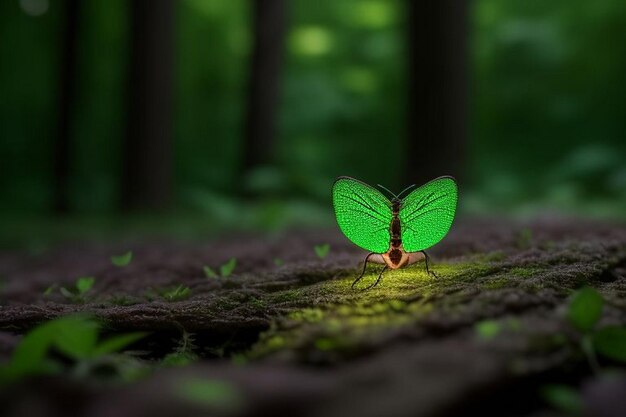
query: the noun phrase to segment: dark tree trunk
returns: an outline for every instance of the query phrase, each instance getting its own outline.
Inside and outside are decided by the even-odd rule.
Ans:
[[[63,214],[68,212],[70,207],[69,198],[69,184],[72,143],[72,123],[76,92],[77,58],[77,38],[79,27],[80,0],[66,0],[65,5],[65,19],[61,39],[61,51],[59,65],[58,122],[58,128],[54,150],[54,186],[53,207],[55,212]]]
[[[406,153],[405,172],[407,181],[419,184],[442,175],[452,175],[462,180],[465,155],[465,145],[468,134],[467,120],[468,66],[467,55],[468,33],[468,0],[412,1],[408,0],[409,89],[408,118],[408,144]]]
[[[252,0],[253,49],[251,58],[248,103],[245,126],[244,173],[261,166],[271,163],[275,132],[276,118],[280,91],[281,69],[283,54],[284,41],[287,25],[285,0]]]
[[[132,0],[131,5],[131,50],[129,88],[129,104],[122,190],[123,206],[127,209],[163,209],[170,203],[172,192],[173,157],[172,150],[172,115],[174,52],[174,4],[172,0]]]

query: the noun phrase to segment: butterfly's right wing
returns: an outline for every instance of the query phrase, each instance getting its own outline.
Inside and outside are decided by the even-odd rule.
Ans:
[[[355,244],[371,252],[383,253],[389,250],[390,236],[389,229],[392,218],[392,214],[390,201],[380,192],[367,184],[350,177],[339,177],[335,182],[332,189],[334,209],[338,225],[345,236]]]

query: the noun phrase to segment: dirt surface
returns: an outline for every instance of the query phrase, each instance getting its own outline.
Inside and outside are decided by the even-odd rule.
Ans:
[[[41,253],[7,252],[0,254],[0,273],[3,279],[0,312],[0,358],[7,358],[23,332],[48,319],[75,312],[88,312],[101,319],[108,333],[144,330],[152,333],[136,346],[145,362],[153,364],[175,350],[184,334],[193,334],[192,351],[200,360],[183,367],[161,367],[148,376],[130,384],[104,384],[95,379],[79,380],[69,377],[38,377],[7,388],[0,395],[4,416],[43,415],[125,416],[208,415],[411,416],[468,415],[474,411],[486,415],[556,415],[537,393],[545,383],[566,383],[581,389],[587,411],[600,415],[626,415],[626,384],[622,377],[608,382],[594,377],[585,358],[577,347],[577,335],[564,318],[567,301],[573,290],[587,284],[597,289],[607,301],[601,324],[626,324],[626,228],[617,225],[552,219],[523,224],[503,221],[470,220],[458,222],[445,240],[431,251],[436,279],[426,274],[421,264],[385,274],[380,285],[369,291],[354,291],[349,288],[366,253],[353,246],[335,230],[295,233],[267,238],[240,236],[202,243],[129,242],[114,244],[71,244]],[[231,400],[226,406],[197,403],[181,396],[178,388],[190,380],[212,380],[227,386]],[[72,302],[57,291],[43,295],[50,285],[69,286],[81,275],[97,278],[84,303]],[[217,267],[233,256],[238,260],[234,273],[226,278],[206,278],[202,265]],[[180,284],[191,289],[188,298],[168,301],[164,291]],[[133,250],[133,262],[122,268],[111,265],[110,256]],[[330,254],[320,260],[312,247],[329,242]],[[485,335],[479,330],[485,322],[497,327],[497,333]],[[370,267],[364,285],[374,280],[381,266]]]

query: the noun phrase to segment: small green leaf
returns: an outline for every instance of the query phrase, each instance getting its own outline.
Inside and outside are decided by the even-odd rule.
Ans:
[[[94,356],[99,356],[117,352],[129,345],[145,337],[148,334],[144,332],[135,332],[114,336],[109,338],[98,344],[95,348],[93,352]]]
[[[95,282],[95,278],[93,277],[82,277],[77,280],[76,284],[76,288],[77,290],[79,295],[81,295],[85,293],[91,289]]]
[[[172,289],[164,291],[162,295],[166,300],[171,301],[176,301],[181,300],[186,298],[190,295],[191,291],[189,288],[182,285],[178,285],[178,286]]]
[[[72,299],[77,295],[64,287],[61,287],[60,290],[61,294],[67,298]]]
[[[111,257],[111,261],[115,266],[119,267],[123,267],[127,265],[131,262],[132,258],[132,251],[129,251],[125,253],[125,254],[117,256],[113,256]]]
[[[47,351],[53,344],[56,337],[56,332],[51,324],[52,322],[47,322],[36,327],[27,333],[22,339],[14,351],[10,361],[3,373],[5,379],[13,379],[39,372],[43,369]]]
[[[224,264],[220,267],[220,275],[223,277],[228,277],[234,270],[236,266],[236,258],[231,258]]]
[[[569,307],[567,315],[571,324],[579,330],[585,332],[590,331],[601,317],[604,303],[602,296],[597,291],[590,287],[586,287],[577,291],[572,298]]]
[[[211,278],[210,279],[219,277],[217,273],[211,268],[210,267],[205,265],[204,267],[203,265],[203,270],[207,278]]]
[[[81,316],[71,316],[58,319],[54,321],[55,336],[55,345],[61,352],[70,357],[76,359],[82,359],[91,356],[96,344],[99,329],[97,323],[87,317]]]
[[[583,408],[583,402],[579,392],[569,386],[554,384],[544,386],[541,391],[542,396],[551,406],[560,411],[572,415],[581,415]]]
[[[626,363],[626,327],[611,326],[602,329],[596,332],[593,336],[593,344],[598,353],[606,357],[618,361]]]
[[[277,266],[281,266],[284,265],[284,261],[283,260],[279,258],[275,258],[274,260],[274,264]]]
[[[43,293],[44,296],[48,296],[52,294],[53,291],[57,288],[57,284],[53,284],[47,288],[46,289]]]
[[[501,330],[501,325],[497,321],[491,320],[485,320],[477,323],[474,327],[477,334],[480,338],[486,340],[490,340],[494,338]]]
[[[316,254],[320,259],[324,259],[328,254],[330,249],[330,245],[328,244],[321,244],[323,245],[318,245],[314,246],[314,250]]]

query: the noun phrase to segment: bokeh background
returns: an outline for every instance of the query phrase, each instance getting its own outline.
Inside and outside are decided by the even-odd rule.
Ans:
[[[540,216],[548,213],[623,220],[626,214],[626,4],[623,0],[586,1],[582,0],[525,1],[501,0],[422,2],[395,0],[182,0],[178,1],[68,0],[13,0],[0,2],[0,195],[2,244],[46,241],[57,236],[104,235],[131,231],[196,235],[233,230],[280,230],[287,227],[333,225],[329,188],[337,175],[350,175],[397,190],[445,174],[457,175],[461,185],[461,208],[465,213]]]

